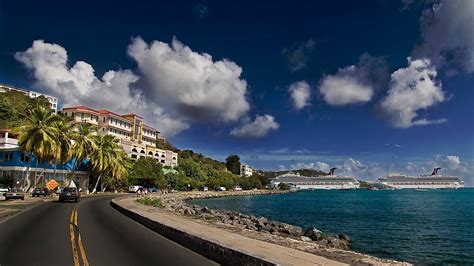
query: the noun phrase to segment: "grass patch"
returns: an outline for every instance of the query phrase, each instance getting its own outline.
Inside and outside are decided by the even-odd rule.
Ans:
[[[161,208],[163,207],[163,205],[160,199],[156,198],[145,197],[135,200],[138,202],[145,205]]]

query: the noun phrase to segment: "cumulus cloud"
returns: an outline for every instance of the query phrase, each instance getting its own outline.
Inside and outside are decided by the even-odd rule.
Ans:
[[[422,42],[413,50],[413,57],[418,58],[429,58],[433,64],[439,67],[445,64],[452,66],[459,66],[468,73],[474,73],[474,34],[473,30],[474,20],[474,1],[470,0],[442,0],[430,5],[430,8],[424,11],[421,18],[421,26]]]
[[[418,111],[427,109],[432,106],[445,100],[445,96],[440,82],[436,80],[437,72],[435,68],[431,63],[429,59],[419,59],[413,60],[408,57],[408,66],[405,68],[401,68],[392,73],[390,87],[385,98],[380,103],[377,107],[377,111],[379,115],[387,120],[392,127],[407,128],[416,125],[423,125],[443,123],[448,120],[444,118],[435,120],[429,120],[425,118],[418,118]]]
[[[310,87],[308,83],[304,81],[299,81],[301,82],[296,82],[290,85],[289,90],[293,104],[293,105],[296,110],[300,110],[309,105],[310,105],[309,100],[310,102],[311,94]]]
[[[61,46],[39,40],[34,41],[32,46],[25,51],[15,53],[15,59],[23,64],[32,73],[37,87],[41,88],[44,92],[58,96],[63,106],[78,105],[85,105],[92,108],[105,109],[120,113],[135,113],[143,116],[147,122],[156,127],[166,136],[171,136],[189,128],[192,123],[202,121],[225,122],[236,121],[248,111],[250,107],[245,95],[247,88],[246,81],[240,78],[242,70],[239,66],[228,60],[213,61],[210,55],[196,53],[175,39],[170,45],[156,41],[149,45],[140,38],[135,38],[128,48],[128,53],[138,64],[140,74],[127,70],[108,71],[101,77],[96,76],[94,68],[84,61],[78,61],[69,66],[67,50]]]
[[[388,78],[388,69],[384,58],[371,56],[366,53],[360,57],[358,65],[352,65],[339,69],[335,74],[325,76],[320,80],[319,91],[323,98],[329,105],[340,106],[352,104],[365,103],[370,101],[374,95],[376,90],[378,90],[385,86]]]
[[[237,64],[226,59],[214,61],[211,55],[204,53],[200,54],[191,50],[192,49],[173,38],[171,45],[157,41],[147,44],[142,38],[134,38],[128,49],[128,54],[136,61],[146,83],[150,85],[150,89],[145,93],[159,105],[165,107],[167,111],[176,116],[193,121],[221,121],[225,122],[236,121],[242,116],[247,113],[250,107],[246,97],[247,85],[246,81],[240,78],[242,70]]]
[[[459,156],[449,155],[445,157],[447,158],[446,159],[450,168],[453,169],[458,167],[461,163]]]
[[[279,129],[279,124],[276,122],[274,117],[266,114],[267,115],[257,115],[254,121],[247,121],[240,126],[233,129],[230,133],[231,136],[242,138],[258,138],[266,136],[270,131]]]
[[[292,48],[286,48],[282,50],[282,54],[287,58],[289,65],[290,71],[293,72],[300,70],[306,67],[307,65],[308,58],[313,51],[316,46],[316,42],[312,39],[306,41],[293,46]]]

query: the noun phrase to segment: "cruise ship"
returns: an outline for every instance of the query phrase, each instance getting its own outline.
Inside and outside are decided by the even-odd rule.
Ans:
[[[404,174],[390,174],[387,176],[379,179],[378,183],[382,185],[383,187],[401,189],[407,188],[416,189],[456,189],[464,187],[464,183],[460,177],[456,176],[444,176],[437,173],[442,168],[434,168],[434,169],[431,175],[420,175],[419,177],[403,175]]]
[[[290,173],[278,176],[271,181],[271,185],[276,188],[281,183],[287,183],[292,188],[301,190],[308,189],[354,189],[359,188],[360,184],[354,177],[344,176],[337,176],[333,174],[336,168],[332,168],[327,175],[312,177],[301,176],[297,174]]]

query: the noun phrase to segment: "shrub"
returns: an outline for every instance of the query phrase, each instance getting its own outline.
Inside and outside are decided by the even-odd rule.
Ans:
[[[160,199],[156,198],[146,197],[141,198],[137,199],[137,203],[138,202],[145,205],[161,208],[163,207],[163,205]]]

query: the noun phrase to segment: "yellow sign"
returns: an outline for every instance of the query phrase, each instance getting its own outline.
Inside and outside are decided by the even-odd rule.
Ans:
[[[52,179],[45,185],[51,190],[53,190],[59,186],[59,183],[53,179]]]

